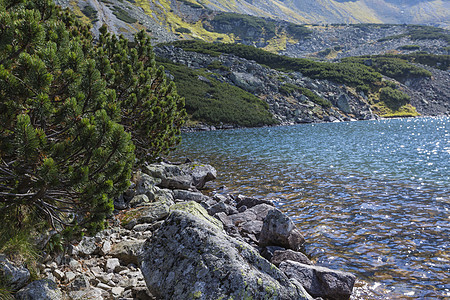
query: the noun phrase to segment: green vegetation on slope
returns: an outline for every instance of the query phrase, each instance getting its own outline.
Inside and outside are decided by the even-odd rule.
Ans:
[[[174,46],[182,48],[187,51],[199,52],[217,56],[221,53],[229,53],[246,59],[253,60],[260,64],[265,65],[274,69],[299,72],[311,78],[325,79],[355,87],[359,90],[367,92],[381,83],[381,75],[369,67],[359,63],[351,62],[334,63],[324,62],[316,62],[311,60],[298,58],[292,58],[275,54],[250,46],[235,44],[212,44],[199,41],[177,41],[172,43]]]
[[[255,96],[239,88],[216,79],[214,74],[200,70],[194,70],[182,65],[175,64],[165,61],[161,61],[160,64],[174,76],[174,80],[177,85],[180,94],[185,97],[185,106],[188,113],[193,120],[200,121],[215,125],[222,124],[234,124],[239,126],[256,127],[254,126],[272,125],[276,123],[269,112],[267,103],[266,103]],[[223,67],[216,63],[212,67]]]
[[[436,27],[417,25],[407,25],[407,33],[385,37],[378,40],[380,42],[408,37],[413,40],[430,40],[441,39],[450,44],[450,34],[445,29]]]
[[[384,75],[395,79],[399,81],[403,81],[409,78],[418,77],[430,77],[432,76],[431,72],[419,67],[413,65],[409,63],[405,60],[397,56],[365,56],[361,57],[351,57],[342,59],[343,62],[346,62],[360,64],[362,65],[367,64],[371,67],[376,71]]]

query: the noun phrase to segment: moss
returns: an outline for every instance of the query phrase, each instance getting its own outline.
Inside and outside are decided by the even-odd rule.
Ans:
[[[202,294],[202,293],[201,291],[197,291],[193,293],[191,297],[193,299],[197,299],[201,298]]]
[[[177,211],[181,211],[189,213],[197,217],[206,221],[212,225],[214,227],[218,228],[219,230],[223,230],[223,225],[220,221],[215,218],[210,216],[206,210],[199,204],[198,203],[193,201],[188,201],[190,202],[183,202],[175,204],[170,207],[170,212]]]

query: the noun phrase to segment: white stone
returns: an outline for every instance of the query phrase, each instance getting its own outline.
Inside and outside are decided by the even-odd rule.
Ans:
[[[125,289],[122,287],[114,287],[111,289],[111,293],[114,298],[117,298],[121,296]]]
[[[109,242],[108,240],[104,242],[100,250],[100,254],[103,255],[104,255],[108,254],[111,250],[112,246],[110,240]]]
[[[109,258],[106,263],[105,270],[106,272],[111,273],[114,271],[117,266],[120,266],[120,263],[118,258]]]
[[[69,271],[65,273],[65,277],[68,282],[71,282],[76,276],[77,275],[73,272]]]
[[[111,286],[105,284],[100,282],[99,284],[98,282],[97,288],[104,289],[102,290],[109,291],[111,288]]]

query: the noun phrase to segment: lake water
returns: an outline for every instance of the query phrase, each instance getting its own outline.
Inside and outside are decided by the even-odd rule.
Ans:
[[[190,133],[183,135],[183,141],[173,158],[180,160],[186,157],[213,165],[218,171],[218,179],[208,186],[223,193],[240,193],[248,196],[276,199],[277,206],[291,217],[304,234],[307,241],[305,251],[317,264],[354,273],[364,282],[364,288],[372,292],[371,297],[382,299],[440,299],[450,297],[450,117],[434,118],[395,119],[339,123],[305,124],[293,126]]]

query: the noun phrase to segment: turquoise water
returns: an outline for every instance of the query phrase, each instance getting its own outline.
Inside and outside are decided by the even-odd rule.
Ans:
[[[241,193],[248,196],[275,199],[279,208],[291,216],[306,236],[307,244],[304,250],[318,264],[355,273],[379,299],[421,298],[438,299],[450,296],[450,117],[434,118],[396,119],[339,123],[308,124],[292,126],[191,133],[183,135],[183,142],[173,159],[188,158],[212,164],[218,171],[219,178],[208,186],[223,193]]]

